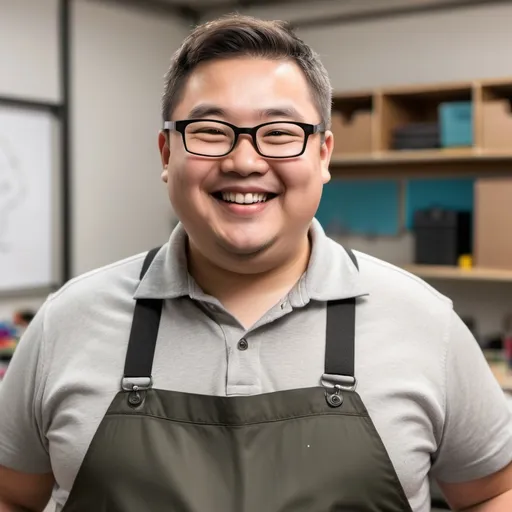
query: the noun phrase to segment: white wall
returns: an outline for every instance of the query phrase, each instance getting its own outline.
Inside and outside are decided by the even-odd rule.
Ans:
[[[56,102],[60,100],[60,94],[58,72],[58,51],[57,0],[0,0],[0,95],[6,95],[44,101],[52,101]]]
[[[512,3],[478,7],[373,21],[331,27],[299,30],[300,35],[319,52],[330,73],[332,82],[336,90],[376,87],[399,84],[440,82],[512,76],[512,58],[510,60]]]
[[[165,242],[169,235],[172,217],[165,190],[159,181],[160,165],[157,146],[157,136],[160,125],[160,101],[163,85],[163,77],[172,55],[188,31],[188,24],[181,18],[87,0],[74,0],[72,14],[72,138],[72,270],[74,275]],[[0,95],[55,102],[60,101],[58,11],[58,0],[0,0]],[[36,307],[45,299],[47,292],[39,291],[23,296],[0,297],[0,319],[8,317],[15,308]]]
[[[160,180],[160,163],[157,145],[157,136],[160,125],[160,100],[163,88],[163,76],[167,69],[171,55],[177,48],[188,31],[186,23],[181,19],[143,12],[139,9],[126,9],[115,5],[78,1],[74,8],[73,71],[73,213],[73,273],[78,274],[93,268],[148,249],[167,240],[171,229],[171,211],[165,190]]]
[[[512,7],[512,2],[506,4],[486,5],[448,10],[425,12],[402,16],[298,29],[298,34],[319,53],[330,74],[333,85],[337,91],[414,83],[425,83],[507,76],[512,75],[512,58],[510,60]],[[308,20],[327,15],[350,15],[414,5],[418,6],[446,4],[447,0],[347,0],[340,1],[320,0],[312,3],[301,2],[297,5],[242,8],[237,11],[267,19]],[[221,12],[212,10],[204,19],[210,19]]]

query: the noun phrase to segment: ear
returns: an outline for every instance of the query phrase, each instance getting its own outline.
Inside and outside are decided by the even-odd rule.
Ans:
[[[160,131],[158,138],[158,145],[162,163],[162,171],[161,178],[164,183],[167,183],[168,179],[168,167],[170,155],[170,151],[169,144],[168,135],[165,131]]]
[[[332,131],[326,131],[324,135],[324,139],[320,149],[321,161],[321,172],[323,185],[329,182],[331,178],[331,174],[329,169],[330,165],[330,162],[334,146],[334,139]]]

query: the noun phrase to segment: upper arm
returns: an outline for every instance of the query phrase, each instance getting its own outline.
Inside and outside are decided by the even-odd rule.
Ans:
[[[455,510],[462,510],[474,507],[474,512],[485,512],[485,502],[501,495],[502,503],[496,502],[496,507],[494,510],[512,510],[512,463],[504,469],[493,474],[480,479],[461,483],[446,483],[439,481],[439,485],[450,507]],[[475,507],[481,503],[481,507]]]
[[[448,333],[445,369],[445,416],[442,434],[438,442],[438,449],[433,456],[432,475],[436,480],[449,484],[477,481],[500,471],[512,462],[512,414],[504,393],[494,377],[477,342],[457,315],[453,312]]]
[[[43,417],[43,403],[42,399],[45,379],[43,362],[44,344],[43,339],[44,313],[45,307],[43,306],[31,323],[20,341],[0,387],[0,465],[25,473],[49,473],[51,469],[48,441],[46,437],[45,426],[48,422]]]
[[[48,503],[51,495],[54,479],[52,474],[31,474],[18,472],[0,465],[0,506],[2,501],[9,505],[21,507],[30,511],[39,512],[43,511]]]

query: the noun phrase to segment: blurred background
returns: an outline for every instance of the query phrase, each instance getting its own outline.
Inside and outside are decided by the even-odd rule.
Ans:
[[[171,56],[194,24],[234,11],[293,22],[300,36],[318,52],[329,71],[334,89],[333,121],[336,143],[331,169],[334,179],[326,186],[317,217],[330,235],[345,244],[408,269],[448,295],[483,347],[504,350],[512,319],[512,119],[511,1],[395,0],[121,0],[0,0],[0,321],[0,334],[6,354],[12,351],[20,330],[19,317],[29,319],[49,293],[73,276],[165,242],[176,222],[161,182],[156,138],[160,125],[160,102],[164,75]]]
[[[334,179],[326,186],[317,217],[330,235],[345,244],[411,270],[450,297],[484,349],[495,348],[503,364],[512,323],[512,118],[511,1],[397,0],[117,0],[0,0],[0,321],[0,337],[6,361],[21,331],[48,294],[69,278],[165,242],[176,222],[161,182],[156,138],[160,125],[160,101],[164,76],[171,56],[193,25],[231,11],[293,22],[300,36],[319,53],[329,72],[334,88],[333,121],[336,143],[331,169]]]
[[[160,179],[160,164],[156,141],[160,123],[160,102],[164,76],[171,56],[194,24],[234,11],[266,18],[291,20],[298,32],[320,55],[329,72],[334,89],[333,121],[336,143],[331,169],[334,179],[326,186],[317,217],[330,235],[345,244],[405,268],[423,278],[453,299],[455,308],[475,334],[505,391],[512,389],[508,368],[512,365],[512,58],[512,1],[453,0],[0,0],[0,379],[21,334],[48,294],[73,276],[164,243],[176,222]]]

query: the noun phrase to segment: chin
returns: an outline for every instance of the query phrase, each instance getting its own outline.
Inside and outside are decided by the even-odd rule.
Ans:
[[[245,241],[241,243],[231,240],[224,240],[219,241],[222,248],[227,252],[235,256],[249,258],[258,256],[264,252],[273,245],[274,241],[273,239],[253,241]]]

